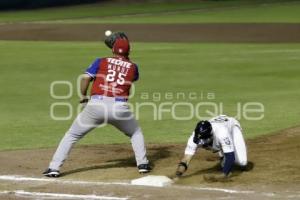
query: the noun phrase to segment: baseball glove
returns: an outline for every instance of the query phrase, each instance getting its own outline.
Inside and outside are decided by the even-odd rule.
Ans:
[[[114,44],[116,40],[116,39],[120,38],[128,40],[128,39],[127,35],[123,32],[115,32],[113,33],[104,40],[106,41],[104,41],[107,47],[110,47],[108,48],[112,49]]]

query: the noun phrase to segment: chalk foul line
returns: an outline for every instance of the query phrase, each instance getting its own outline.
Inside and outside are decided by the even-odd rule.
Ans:
[[[83,200],[81,199],[90,200],[126,200],[129,198],[125,197],[126,198],[118,197],[103,196],[93,195],[80,195],[72,194],[54,193],[49,193],[35,192],[31,192],[20,190],[17,190],[13,191],[0,191],[0,195],[12,195],[26,197],[53,197],[61,199],[70,199],[70,198],[74,199],[78,199]]]
[[[126,182],[101,182],[87,181],[83,181],[67,180],[55,178],[42,178],[26,177],[18,175],[0,175],[0,180],[7,181],[24,182],[28,182],[32,181],[33,182],[50,182],[64,184],[68,184],[91,185],[131,185],[130,183]]]
[[[86,181],[68,180],[53,178],[42,178],[28,177],[17,175],[0,175],[0,180],[4,181],[23,182],[39,182],[56,183],[60,184],[81,185],[97,185],[101,186],[106,185],[112,185],[131,186],[135,186],[127,182],[104,182]],[[181,189],[197,190],[206,191],[213,191],[226,193],[235,194],[253,194],[257,192],[255,191],[248,191],[229,189],[222,188],[204,187],[182,186],[170,185],[172,186],[167,186],[168,188]],[[273,193],[260,193],[264,196],[275,196],[275,194]],[[152,187],[150,186],[144,186],[147,187]]]

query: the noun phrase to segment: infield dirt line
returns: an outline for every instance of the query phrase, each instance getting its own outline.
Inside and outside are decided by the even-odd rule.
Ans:
[[[18,40],[41,41],[102,41],[105,39],[104,32],[107,30],[117,31],[121,30],[127,33],[131,40],[137,42],[181,42],[185,43],[204,42],[221,42],[238,43],[242,42],[269,43],[289,43],[300,42],[300,23],[208,23],[174,24],[87,24],[39,24],[33,23],[29,24],[19,23],[9,24],[0,25],[0,40]]]
[[[0,180],[4,181],[21,182],[37,182],[56,183],[60,184],[81,185],[116,185],[127,186],[131,186],[135,187],[136,186],[131,184],[127,181],[128,182],[104,182],[86,181],[66,180],[56,179],[46,178],[42,178],[26,177],[19,175],[0,175]],[[176,186],[172,185],[174,186],[167,186],[165,187],[177,189],[191,190],[212,191],[225,193],[234,194],[253,194],[257,191],[238,190],[222,188],[206,187],[180,186]],[[263,196],[275,196],[275,194],[273,193],[262,193]],[[142,186],[145,187],[155,187],[153,186]]]

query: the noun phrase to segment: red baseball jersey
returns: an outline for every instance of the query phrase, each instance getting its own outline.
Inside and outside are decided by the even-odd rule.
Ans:
[[[139,76],[138,69],[137,65],[133,63],[129,60],[122,57],[108,57],[106,58],[100,58],[96,59],[92,65],[86,70],[86,73],[91,76],[94,80],[91,91],[91,95],[101,95],[111,97],[128,97],[129,95],[131,86],[134,81],[138,80]]]

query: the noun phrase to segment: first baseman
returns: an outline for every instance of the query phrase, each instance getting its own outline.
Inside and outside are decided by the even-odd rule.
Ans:
[[[211,119],[207,121],[202,121],[198,122],[195,129],[192,134],[189,138],[185,150],[184,156],[181,161],[178,165],[176,172],[176,177],[180,177],[188,168],[190,162],[193,156],[198,148],[202,148],[208,150],[210,150],[215,153],[218,152],[220,157],[222,170],[222,174],[220,175],[209,177],[210,178],[225,179],[229,176],[231,171],[234,164],[244,167],[246,167],[247,163],[247,151],[245,142],[243,137],[242,130],[240,123],[235,119],[231,117],[225,115],[221,115]]]
[[[129,108],[127,102],[131,87],[133,82],[139,80],[138,66],[129,59],[130,45],[127,36],[123,33],[118,32],[113,34],[104,41],[112,50],[113,56],[109,57],[101,58],[96,59],[88,68],[82,78],[80,89],[82,97],[79,103],[87,103],[82,112],[77,117],[62,139],[50,163],[49,167],[43,174],[49,177],[58,177],[60,174],[59,170],[68,156],[74,144],[83,137],[90,131],[96,127],[104,123],[108,123],[114,126],[130,138],[135,157],[139,173],[148,173],[151,169],[146,154],[146,150],[142,131]],[[93,81],[90,100],[87,97],[87,90],[91,81]]]

